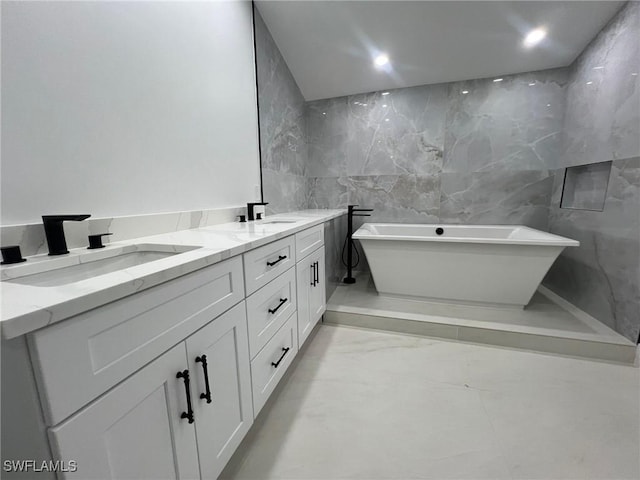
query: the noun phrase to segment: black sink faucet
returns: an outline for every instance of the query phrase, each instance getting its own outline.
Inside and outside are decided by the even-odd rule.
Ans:
[[[60,255],[69,253],[66,242],[63,226],[63,221],[83,221],[91,216],[88,214],[80,214],[76,215],[46,215],[42,216],[45,234],[49,250],[49,255]]]
[[[254,202],[252,203],[248,203],[247,206],[247,212],[248,220],[251,221],[255,220],[255,216],[254,209],[255,206],[264,206],[268,205],[268,202]]]

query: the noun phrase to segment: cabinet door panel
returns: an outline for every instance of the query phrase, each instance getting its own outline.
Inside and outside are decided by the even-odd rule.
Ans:
[[[326,297],[324,273],[324,268],[325,264],[324,257],[325,248],[321,247],[298,263],[297,268],[298,319],[298,345],[300,349],[303,344],[326,309]]]
[[[243,302],[210,323],[187,339],[187,348],[192,379],[192,395],[196,420],[196,433],[202,478],[213,479],[218,476],[249,429],[253,421],[253,417],[247,328],[245,306]],[[209,383],[211,402],[200,396],[207,393],[204,365],[202,361],[197,362],[195,358],[201,358],[206,355],[206,372]]]
[[[67,461],[74,459],[77,463],[77,471],[63,474],[61,478],[78,479],[112,479],[135,478],[173,479],[197,479],[199,475],[196,441],[194,425],[181,418],[181,413],[187,410],[186,393],[183,380],[176,378],[176,373],[187,368],[185,345],[181,343],[108,392],[101,398],[61,424],[49,430],[54,457]]]
[[[311,266],[313,262],[313,255],[306,257],[296,265],[296,272],[298,312],[298,326],[297,330],[298,342],[298,348],[301,348],[312,328],[310,306],[310,295],[313,282],[313,278]]]
[[[315,285],[310,288],[310,298],[309,302],[310,318],[310,322],[313,327],[318,321],[324,313],[326,308],[326,296],[325,273],[325,248],[323,247],[312,254],[313,262],[315,262],[316,276],[316,280]]]

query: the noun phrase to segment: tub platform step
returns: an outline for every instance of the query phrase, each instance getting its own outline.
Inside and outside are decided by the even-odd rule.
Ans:
[[[540,287],[530,303],[524,310],[446,304],[379,296],[368,275],[360,274],[355,285],[339,285],[329,300],[324,318],[325,323],[337,324],[460,341],[523,349],[534,351],[630,364],[634,363],[637,347],[630,341],[544,287]]]

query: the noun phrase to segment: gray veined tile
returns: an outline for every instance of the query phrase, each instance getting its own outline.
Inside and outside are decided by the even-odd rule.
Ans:
[[[490,79],[474,80],[449,84],[449,99],[445,127],[444,160],[444,172],[473,172],[497,169],[520,170],[542,170],[551,168],[556,164],[560,144],[564,109],[564,95],[567,73],[566,68],[509,76],[501,83],[495,83]]]
[[[270,204],[268,211],[275,212],[306,209],[306,193],[299,188],[304,182],[301,178],[306,175],[308,163],[307,142],[305,128],[305,104],[304,99],[295,81],[259,13],[255,9],[257,76],[260,125],[261,161],[263,172],[263,188]]]
[[[521,224],[544,230],[547,229],[548,208],[553,178],[549,176],[546,171],[502,171],[498,172],[458,173],[442,173],[441,180],[440,218],[444,223],[496,224]]]
[[[566,109],[564,125],[564,153],[561,159],[561,166],[577,165],[638,156],[640,152],[640,77],[640,43],[637,38],[640,27],[640,3],[630,1],[597,36],[573,64],[571,72],[571,81],[567,89]]]
[[[361,175],[417,174],[434,175],[441,171],[444,139],[444,116],[446,109],[446,85],[431,85],[395,90],[392,95],[382,96],[380,92],[349,97],[349,114],[347,118],[348,137],[347,162],[347,173],[352,176]]]
[[[288,212],[299,210],[308,204],[309,180],[305,177],[297,175],[292,175],[267,169],[263,169],[263,184],[264,201],[269,203],[266,210],[268,214]]]
[[[637,312],[640,301],[640,192],[640,158],[613,161],[603,212],[593,211],[562,209],[555,202],[550,211],[549,226],[551,232],[579,240],[581,244],[578,248],[565,250],[552,267],[543,282],[560,295],[635,342],[640,332],[640,319]]]
[[[346,177],[318,177],[310,179],[310,193],[309,208],[345,208],[349,204],[348,187],[348,182]]]
[[[375,222],[438,223],[439,201],[439,177],[416,175],[382,175],[380,176],[358,176],[348,177],[349,202],[360,205],[364,208],[373,208],[372,216],[365,220]]]

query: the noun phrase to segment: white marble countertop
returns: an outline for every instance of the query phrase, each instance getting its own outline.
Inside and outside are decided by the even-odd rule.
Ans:
[[[138,244],[198,247],[192,250],[162,259],[60,286],[34,286],[10,282],[18,269],[41,262],[52,261],[52,257],[41,255],[29,257],[27,263],[0,267],[1,304],[0,327],[3,338],[14,338],[111,302],[237,255],[345,214],[347,210],[306,210],[270,216],[264,220],[244,223],[229,223],[138,238],[110,244],[99,252],[108,252],[114,249],[122,250],[124,246]],[[64,257],[69,265],[81,263],[80,256],[88,252],[85,248],[73,249]],[[277,219],[295,220],[295,223],[267,223]]]

